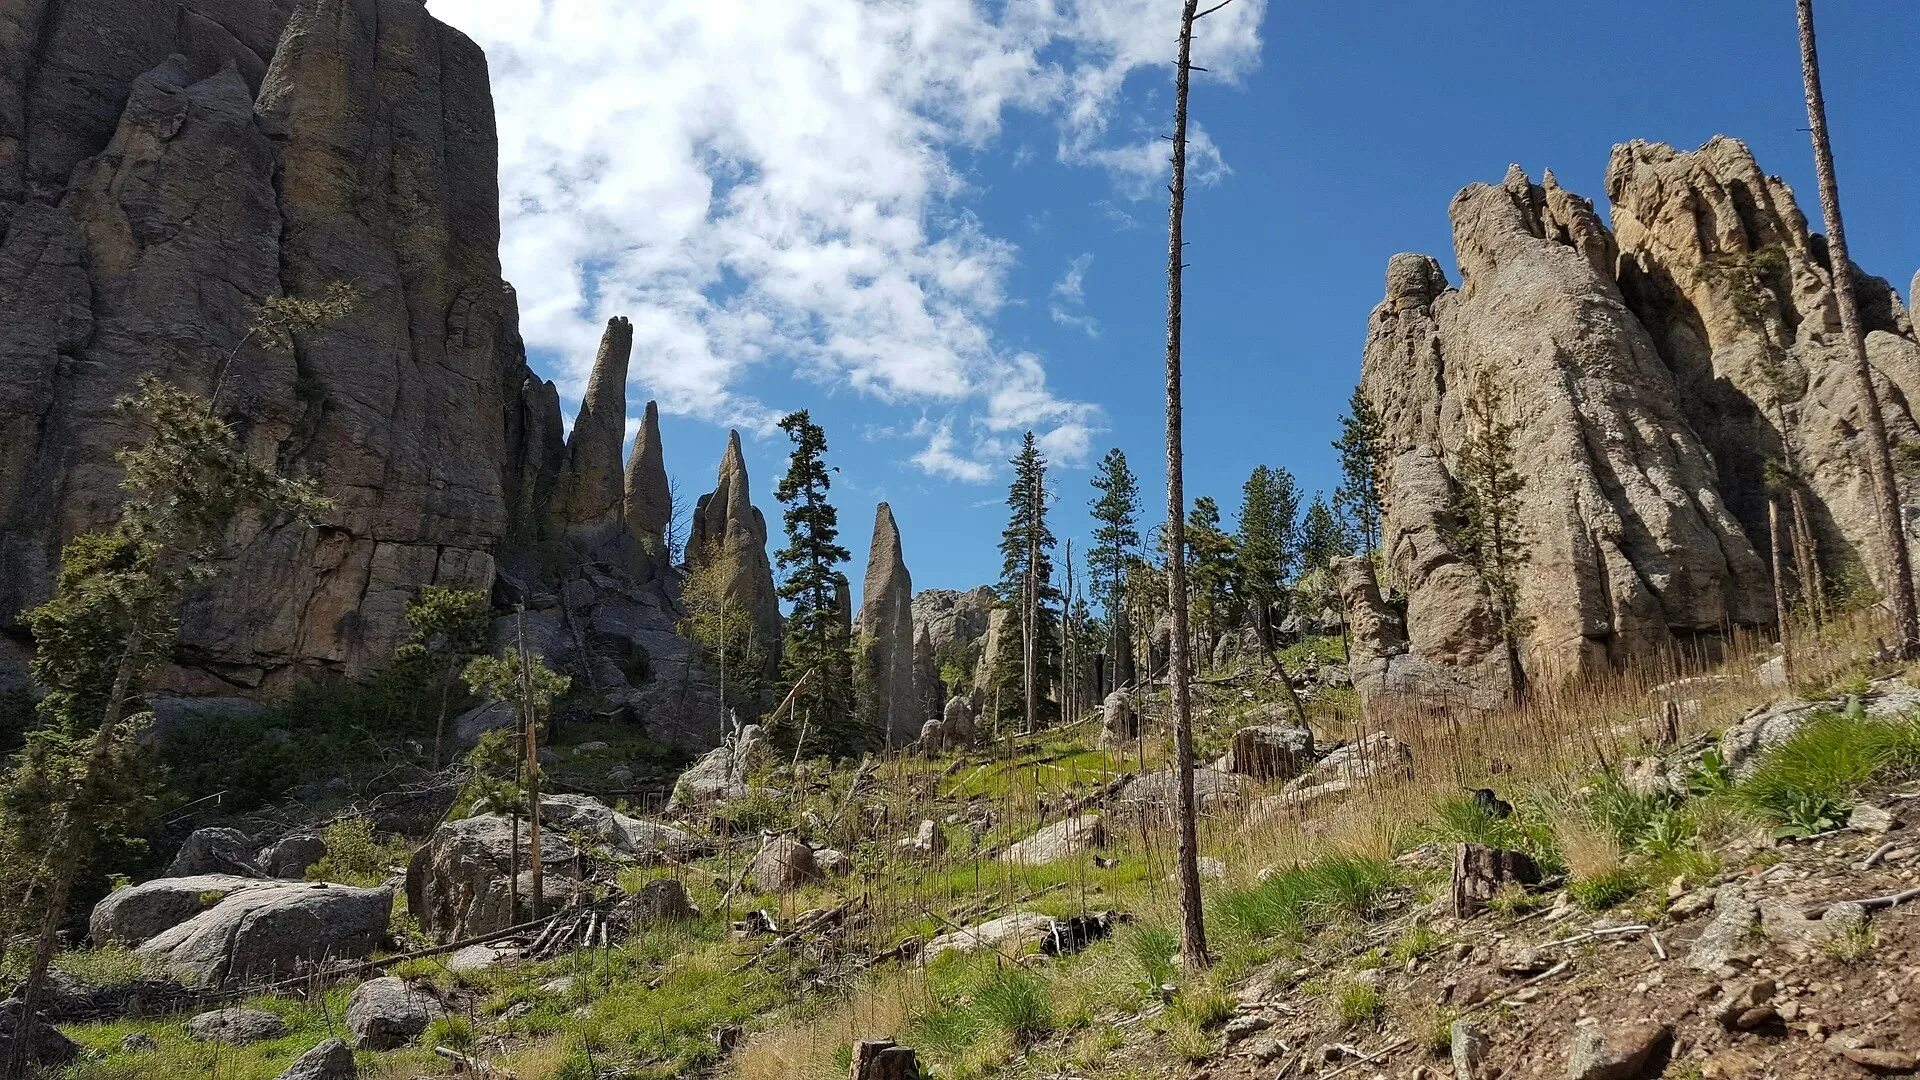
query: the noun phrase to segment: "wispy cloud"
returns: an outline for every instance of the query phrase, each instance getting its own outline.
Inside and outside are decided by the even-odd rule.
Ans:
[[[1163,79],[1179,7],[1154,0],[1057,0],[999,5],[970,0],[651,0],[435,0],[434,13],[473,35],[489,52],[500,131],[504,269],[520,289],[523,334],[531,347],[557,357],[563,390],[577,398],[605,316],[626,313],[635,323],[633,379],[667,411],[765,431],[785,402],[761,401],[750,388],[755,370],[774,367],[826,386],[848,386],[882,406],[950,414],[911,460],[931,475],[978,482],[1014,413],[1063,459],[1073,457],[1101,422],[1097,406],[1056,396],[1038,357],[1010,352],[992,332],[1019,251],[969,212],[975,193],[958,156],[994,148],[1011,112],[1054,118],[1060,161],[1104,170],[1127,198],[1165,172],[1164,143],[1154,148],[1150,118],[1128,113],[1123,92],[1134,75]],[[1242,0],[1204,21],[1196,48],[1217,79],[1236,80],[1257,64],[1263,0]],[[1210,142],[1196,141],[1199,176],[1223,168]]]
[[[1070,261],[1062,277],[1053,284],[1049,297],[1049,313],[1054,322],[1064,326],[1081,330],[1091,338],[1099,337],[1099,322],[1086,311],[1085,274],[1093,259],[1092,253],[1084,253]]]

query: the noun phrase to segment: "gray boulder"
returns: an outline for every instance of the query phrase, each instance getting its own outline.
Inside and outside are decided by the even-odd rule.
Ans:
[[[381,977],[364,982],[352,992],[346,1014],[346,1022],[353,1048],[365,1050],[391,1050],[407,1044],[423,1032],[430,1023],[447,1011],[443,1002],[429,988],[394,977]]]
[[[1138,777],[1126,785],[1117,796],[1119,807],[1132,813],[1162,816],[1174,815],[1177,806],[1178,778],[1174,769],[1169,768]],[[1201,766],[1194,769],[1194,785],[1196,802],[1202,813],[1211,813],[1238,804],[1245,799],[1249,786],[1249,778],[1213,767]]]
[[[309,834],[285,837],[262,850],[257,861],[259,868],[270,877],[278,879],[301,880],[305,878],[308,869],[325,857],[328,851],[325,841],[318,836]]]
[[[784,891],[823,877],[811,847],[791,837],[782,836],[770,838],[750,863],[749,876],[759,891],[770,893]]]
[[[952,951],[967,951],[986,948],[1017,953],[1040,947],[1053,932],[1055,920],[1047,915],[1028,912],[1018,912],[937,936],[929,941],[921,954],[928,962],[944,953]]]
[[[257,879],[231,875],[209,874],[183,877],[165,877],[116,890],[97,903],[90,917],[90,937],[95,946],[114,944],[131,948],[205,911],[239,891],[270,887],[273,883]]]
[[[1041,865],[1079,854],[1106,845],[1107,835],[1103,818],[1098,814],[1085,814],[1049,825],[1011,846],[1000,857],[1002,861],[1020,865]]]
[[[715,801],[726,801],[744,796],[747,791],[747,777],[766,751],[766,742],[760,725],[748,725],[741,729],[737,738],[707,753],[677,779],[667,809],[672,811]]]
[[[531,904],[530,837],[523,821],[516,845],[510,820],[499,815],[480,815],[441,825],[410,860],[405,879],[407,909],[425,931],[447,941],[484,934],[512,926],[515,894],[522,919],[534,917]],[[548,911],[557,910],[571,899],[579,886],[570,877],[576,852],[565,836],[548,831],[542,837],[542,859],[545,870],[542,899]],[[516,867],[520,871],[517,881],[509,876]]]
[[[548,827],[586,835],[622,854],[645,855],[686,847],[694,843],[694,837],[682,830],[632,817],[613,810],[597,800],[581,795],[558,794],[541,796],[541,822]]]
[[[209,874],[230,874],[249,877],[265,876],[253,859],[254,845],[245,834],[230,828],[203,828],[192,833],[183,844],[166,873],[170,877],[182,877]]]
[[[344,1041],[336,1038],[326,1040],[305,1053],[275,1080],[357,1080],[358,1075],[352,1050]]]
[[[1786,742],[1814,715],[1814,705],[1798,700],[1776,704],[1744,719],[1723,732],[1720,744],[1720,754],[1725,767],[1737,778],[1745,778],[1753,772],[1766,752]]]
[[[1303,727],[1285,725],[1261,724],[1242,728],[1234,734],[1227,752],[1219,764],[1221,771],[1260,780],[1290,780],[1311,764],[1314,758],[1314,743],[1311,731]]]
[[[28,1059],[33,1064],[44,1067],[58,1067],[68,1065],[80,1056],[82,1048],[45,1020],[44,1016],[36,1017],[30,1025],[25,1023],[24,1003],[15,997],[0,1002],[0,1061],[12,1061],[24,1027],[29,1033],[26,1037],[30,1039]]]
[[[1672,1028],[1657,1021],[1648,1019],[1608,1024],[1588,1023],[1577,1028],[1568,1052],[1568,1080],[1636,1080],[1647,1075],[1654,1058],[1671,1040]]]
[[[684,884],[676,879],[662,878],[646,883],[629,903],[635,921],[642,925],[650,923],[690,920],[699,916],[699,909],[694,906]]]
[[[201,1013],[189,1019],[187,1026],[188,1035],[197,1041],[244,1045],[281,1037],[288,1031],[284,1020],[276,1014],[253,1008],[227,1008]]]
[[[1106,696],[1102,709],[1103,726],[1100,738],[1103,745],[1118,745],[1132,742],[1138,738],[1140,733],[1139,717],[1131,696],[1125,690],[1116,690]]]
[[[246,983],[298,975],[305,968],[328,961],[364,958],[387,937],[393,896],[388,888],[360,888],[322,883],[285,883],[236,891],[201,913],[148,939],[135,950],[143,957],[190,985],[225,988]]]
[[[516,717],[515,708],[511,702],[495,701],[477,707],[462,714],[453,721],[452,730],[455,740],[460,746],[470,748],[478,743],[479,739],[488,732],[514,725]]]

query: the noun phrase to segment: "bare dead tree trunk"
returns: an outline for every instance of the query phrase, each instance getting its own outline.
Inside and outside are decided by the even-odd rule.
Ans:
[[[1773,593],[1785,675],[1788,683],[1792,682],[1794,670],[1793,653],[1790,631],[1791,618],[1785,590],[1782,548],[1786,542],[1779,515],[1778,496],[1770,494],[1767,505]]]
[[[1797,483],[1790,491],[1790,502],[1792,513],[1792,540],[1800,580],[1801,598],[1816,625],[1824,624],[1828,616],[1823,575],[1820,566],[1803,490]]]
[[[539,771],[536,710],[534,705],[524,624],[524,605],[516,605],[516,631],[525,724],[525,753],[529,815],[529,867],[531,875],[532,914],[537,918],[544,912],[544,872],[542,854],[539,794]]]
[[[1193,762],[1193,741],[1189,677],[1188,602],[1185,557],[1185,510],[1183,481],[1181,370],[1184,191],[1192,35],[1198,0],[1185,0],[1180,29],[1170,190],[1166,372],[1166,413],[1168,592],[1171,610],[1169,678],[1174,729],[1178,803],[1177,871],[1182,921],[1182,959],[1188,970],[1202,970],[1210,966],[1204,922],[1197,851],[1197,812]]]
[[[1796,0],[1803,78],[1822,213],[1827,233],[1828,261],[1839,317],[1866,414],[1867,450],[1887,568],[1884,585],[1894,616],[1898,656],[1911,660],[1920,654],[1920,608],[1916,603],[1910,559],[1904,533],[1900,496],[1891,461],[1891,446],[1866,350],[1851,278],[1851,264],[1842,218],[1817,55],[1812,0]]]
[[[1025,706],[1025,735],[1037,732],[1038,604],[1038,569],[1037,565],[1041,486],[1039,479],[1035,477],[1029,496],[1027,512],[1027,560],[1023,620],[1023,675]]]
[[[1069,723],[1076,714],[1076,689],[1073,664],[1073,565],[1072,542],[1069,537],[1064,544],[1065,576],[1061,625],[1061,652],[1059,697],[1061,706],[1061,724]]]

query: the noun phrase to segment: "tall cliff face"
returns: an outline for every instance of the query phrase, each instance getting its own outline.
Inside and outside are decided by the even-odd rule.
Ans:
[[[400,612],[418,584],[490,585],[493,552],[508,530],[507,480],[522,453],[507,422],[527,384],[513,292],[500,277],[494,122],[484,54],[470,41],[432,18],[416,0],[29,0],[0,20],[0,303],[10,314],[0,334],[0,611],[5,619],[48,595],[63,542],[113,519],[119,502],[114,452],[136,435],[112,417],[111,404],[145,371],[212,395],[258,456],[276,458],[317,481],[336,507],[316,529],[253,521],[240,530],[220,582],[191,602],[184,616],[182,689],[215,692],[295,681],[304,672],[357,672],[387,657],[403,627]],[[341,281],[357,296],[351,312],[279,351],[247,333],[257,306],[274,296],[316,297]]]
[[[1510,663],[1487,587],[1467,556],[1456,516],[1469,395],[1488,385],[1505,397],[1502,419],[1513,425],[1529,558],[1521,575],[1522,663],[1529,677],[1553,679],[1680,643],[1711,646],[1730,627],[1771,623],[1764,480],[1768,461],[1791,461],[1804,480],[1828,573],[1871,562],[1873,519],[1858,431],[1860,403],[1848,382],[1824,253],[1782,182],[1762,175],[1744,146],[1719,138],[1693,154],[1641,142],[1616,148],[1607,178],[1616,230],[1548,175],[1535,185],[1515,167],[1500,186],[1473,184],[1450,207],[1462,284],[1450,288],[1437,261],[1422,255],[1396,255],[1388,266],[1386,299],[1371,314],[1362,391],[1383,422],[1384,584],[1405,599],[1405,643],[1381,641],[1382,674],[1371,691],[1485,703],[1511,685]],[[1909,322],[1889,287],[1853,272],[1865,287],[1871,353],[1896,438],[1920,438],[1908,405],[1920,365]],[[1348,598],[1356,623],[1378,602],[1357,578]]]

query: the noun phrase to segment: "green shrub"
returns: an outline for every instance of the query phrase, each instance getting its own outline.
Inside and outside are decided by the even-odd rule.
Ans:
[[[1385,1005],[1384,1000],[1379,990],[1370,984],[1355,981],[1340,986],[1333,999],[1333,1010],[1336,1018],[1341,1025],[1349,1028],[1374,1025],[1384,1013]]]
[[[1526,853],[1548,876],[1565,871],[1564,859],[1550,819],[1533,805],[1521,803],[1505,818],[1497,817],[1467,795],[1460,795],[1441,802],[1434,810],[1434,820],[1421,831],[1430,840],[1445,844],[1472,843],[1497,849]]]
[[[1856,795],[1889,760],[1889,726],[1870,719],[1856,710],[1845,713],[1819,713],[1761,761],[1753,773],[1736,787],[1736,796],[1743,804],[1775,825],[1777,836],[1805,836],[1829,830],[1844,822]]]
[[[1134,928],[1126,938],[1131,952],[1138,964],[1145,982],[1152,989],[1173,982],[1178,973],[1174,962],[1179,950],[1179,937],[1172,929],[1161,926],[1143,926]]]
[[[387,879],[394,867],[404,866],[412,852],[412,845],[404,837],[393,837],[383,840],[376,833],[370,819],[357,817],[339,820],[328,825],[321,834],[328,853],[308,869],[307,879],[363,886],[374,886]]]
[[[1052,1007],[1044,981],[1038,976],[1022,969],[1010,968],[995,972],[973,995],[973,1007],[982,1019],[1021,1046],[1051,1033],[1053,1029]]]
[[[1226,891],[1213,898],[1213,917],[1226,932],[1249,941],[1279,935],[1299,937],[1345,919],[1364,920],[1372,916],[1380,899],[1395,881],[1391,866],[1383,860],[1336,853],[1272,874],[1255,887]]]

